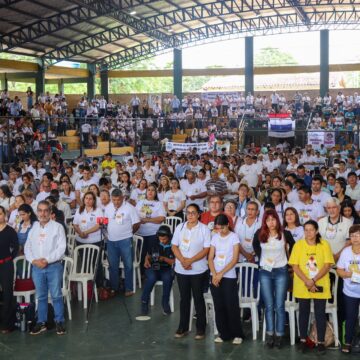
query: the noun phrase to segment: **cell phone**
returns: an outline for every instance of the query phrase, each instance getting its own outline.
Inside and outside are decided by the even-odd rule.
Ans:
[[[316,292],[319,293],[323,293],[323,287],[321,286],[316,286],[315,284],[316,288]],[[307,290],[310,291],[310,289]]]

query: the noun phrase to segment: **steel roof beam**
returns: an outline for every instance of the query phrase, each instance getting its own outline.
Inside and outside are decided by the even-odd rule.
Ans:
[[[184,46],[189,44],[203,41],[210,38],[239,34],[254,35],[259,35],[267,32],[273,30],[278,32],[283,30],[290,31],[294,28],[302,29],[306,25],[297,13],[288,14],[254,17],[255,18],[237,20],[233,22],[211,25],[195,29],[189,30],[173,35],[173,40],[174,46]],[[143,59],[165,51],[171,49],[171,46],[166,46],[158,41],[154,40],[119,52],[103,58],[99,67],[105,66],[109,69],[113,69],[118,67],[122,67]],[[355,9],[350,11],[328,11],[309,13],[307,15],[309,19],[309,26],[316,29],[331,25],[352,24],[360,26],[359,17],[360,11]]]

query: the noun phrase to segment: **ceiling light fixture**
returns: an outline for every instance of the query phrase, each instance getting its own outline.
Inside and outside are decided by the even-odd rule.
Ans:
[[[136,11],[132,11],[131,10],[130,15],[135,15],[136,13]]]

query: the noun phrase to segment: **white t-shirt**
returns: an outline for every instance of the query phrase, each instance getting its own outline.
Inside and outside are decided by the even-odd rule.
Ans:
[[[180,207],[181,203],[181,202],[186,200],[186,197],[182,190],[178,190],[175,192],[174,192],[170,190],[168,191],[167,191],[163,200],[164,203],[167,203],[167,206],[170,211],[176,210]]]
[[[254,164],[248,165],[245,164],[240,167],[238,174],[241,175],[241,174],[244,175],[243,179],[246,180],[249,187],[256,187],[258,183],[258,175],[262,173],[259,173],[258,171],[258,167],[253,165]]]
[[[139,218],[153,218],[162,216],[166,218],[166,213],[163,205],[160,201],[156,201],[142,200],[137,203],[136,208]],[[161,224],[149,223],[141,224],[141,225],[137,233],[142,236],[148,236],[155,235],[157,231]]]
[[[193,257],[205,248],[209,248],[210,246],[211,233],[207,226],[199,222],[195,227],[190,230],[187,227],[187,222],[180,224],[176,227],[172,241],[172,245],[178,246],[179,250],[184,257],[189,258]],[[175,264],[175,272],[180,274],[187,275],[194,275],[203,273],[208,270],[207,258],[205,257],[193,263],[192,264],[192,269],[188,270],[185,270],[178,259],[176,259]]]
[[[135,201],[135,203],[137,203],[142,200],[145,200],[146,196],[146,189],[142,190],[141,191],[138,187],[131,192],[130,199]]]
[[[297,242],[299,240],[304,238],[304,230],[303,226],[299,226],[292,229],[286,228],[286,230],[290,232],[292,235],[295,242]]]
[[[205,183],[201,181],[197,180],[195,180],[191,185],[188,180],[185,180],[181,182],[181,189],[185,195],[187,200],[186,203],[187,206],[193,203],[197,204],[200,208],[202,211],[204,204],[204,199],[206,198],[191,200],[189,196],[198,195],[207,191],[206,188]]]
[[[215,248],[214,266],[217,273],[223,269],[232,261],[233,257],[233,246],[239,244],[239,238],[237,234],[230,232],[226,237],[222,237],[220,234],[216,233],[212,236],[211,242],[211,246]],[[236,274],[235,267],[234,267],[223,275],[224,278],[236,278]]]
[[[121,208],[116,209],[113,203],[108,204],[105,208],[104,213],[104,217],[108,217],[108,224],[107,228],[108,232],[108,241],[117,241],[132,238],[133,234],[133,225],[139,223],[140,219],[136,210],[132,205],[124,201],[120,207]]]
[[[39,202],[45,200],[49,195],[50,197],[50,192],[46,192],[42,191],[41,193],[40,191],[36,197],[36,201]]]
[[[71,191],[69,195],[66,195],[64,192],[60,192],[59,197],[60,195],[60,199],[70,205],[72,201],[76,200],[75,193],[76,192]]]
[[[235,228],[235,232],[239,237],[242,248],[248,253],[252,253],[254,252],[253,245],[253,241],[254,235],[259,228],[261,227],[261,223],[257,220],[250,226],[247,224],[246,219],[239,220],[236,225]],[[241,262],[245,262],[246,258],[241,254],[240,253],[239,261]]]
[[[345,245],[347,237],[349,239],[349,229],[352,224],[351,220],[341,216],[339,222],[333,225],[329,221],[328,217],[321,218],[318,223],[319,227],[319,232],[322,238],[328,241],[329,244],[333,253],[334,254],[338,253]]]
[[[296,189],[294,189],[290,191],[287,195],[287,199],[289,203],[294,204],[299,201],[299,197]]]
[[[85,208],[80,215],[79,208],[76,212],[74,217],[73,224],[79,226],[81,231],[85,231],[89,229],[94,227],[97,223],[97,218],[103,216],[102,212],[100,208],[96,208],[88,212]],[[95,232],[88,234],[88,238],[81,238],[77,233],[76,240],[81,243],[85,244],[89,244],[96,243],[101,241],[101,233],[100,229]]]
[[[337,263],[337,267],[346,271],[356,272],[360,275],[360,254],[353,253],[351,245],[343,250]],[[356,298],[360,298],[360,283],[353,282],[351,278],[345,278],[344,281],[343,293],[350,297]]]
[[[325,209],[325,205],[328,200],[331,199],[331,195],[328,193],[324,191],[321,191],[320,194],[312,194],[312,200],[317,203],[321,206],[323,211],[322,216],[325,216],[326,214]]]
[[[88,180],[86,181],[83,179],[76,181],[75,189],[76,191],[80,191],[80,197],[82,198],[84,195],[88,190],[90,186],[90,185],[94,184],[94,183],[93,179]]]
[[[261,249],[262,249],[261,254],[260,263],[260,267],[269,266],[272,268],[277,268],[284,267],[288,262],[286,253],[285,248],[285,242],[283,235],[281,241],[276,237],[270,237],[266,243],[260,243]]]
[[[150,166],[150,168],[148,169],[145,167],[143,167],[144,177],[149,183],[152,183],[156,181],[156,176],[158,172],[154,166]]]
[[[298,212],[301,224],[304,225],[307,221],[312,220],[317,221],[318,219],[319,218],[323,216],[323,210],[321,206],[317,203],[313,201],[313,202],[308,204],[304,204],[304,203],[300,201],[296,203],[295,202],[294,207]]]

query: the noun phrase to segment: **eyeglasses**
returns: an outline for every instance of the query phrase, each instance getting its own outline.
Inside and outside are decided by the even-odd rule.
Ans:
[[[354,233],[350,234],[350,238],[360,238],[360,232],[356,232],[358,233]]]
[[[187,211],[186,214],[188,215],[192,215],[190,216],[195,215],[196,215],[199,213],[196,211]]]

